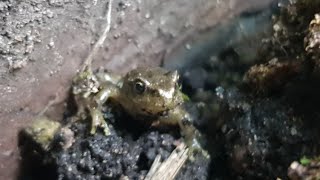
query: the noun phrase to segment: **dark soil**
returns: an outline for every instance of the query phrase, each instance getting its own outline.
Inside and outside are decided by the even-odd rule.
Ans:
[[[127,116],[120,116],[109,112],[105,114],[111,130],[111,135],[107,136],[103,135],[100,131],[93,136],[89,134],[89,124],[79,122],[72,125],[70,128],[74,133],[76,139],[73,145],[65,151],[60,145],[64,139],[58,134],[53,144],[53,149],[47,152],[40,149],[36,149],[32,139],[29,139],[22,135],[20,140],[23,160],[22,164],[27,164],[37,159],[38,161],[36,165],[26,166],[20,173],[20,179],[24,179],[27,177],[33,179],[64,179],[68,180],[75,179],[117,179],[121,178],[138,179],[143,179],[146,175],[156,157],[160,155],[162,160],[167,159],[176,146],[184,140],[180,137],[178,129],[174,128],[160,131],[156,129],[146,128],[141,124]],[[177,178],[182,179],[188,178],[195,179],[207,179],[210,159],[204,157],[200,154],[195,154],[196,161],[189,161],[181,171]]]

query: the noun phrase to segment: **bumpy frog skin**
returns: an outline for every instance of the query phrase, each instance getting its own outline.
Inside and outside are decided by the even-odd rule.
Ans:
[[[127,112],[134,116],[140,115],[151,116],[156,116],[161,115],[166,112],[175,108],[183,102],[177,81],[178,81],[178,75],[177,71],[167,71],[163,69],[159,68],[149,68],[147,69],[139,68],[129,72],[123,79],[123,83],[120,89],[119,101],[121,105],[125,108]]]
[[[102,116],[101,109],[102,105],[108,100],[114,101],[120,104],[126,112],[136,119],[142,119],[153,125],[176,125],[180,126],[181,132],[185,137],[187,144],[195,148],[201,148],[195,139],[197,134],[199,134],[190,122],[190,115],[182,108],[183,98],[178,82],[179,77],[177,71],[169,71],[158,67],[156,68],[138,68],[128,72],[123,78],[110,74],[101,72],[96,74],[88,73],[89,75],[84,78],[75,78],[78,80],[73,87],[73,91],[75,95],[78,105],[79,113],[87,108],[90,112],[92,120],[92,126],[91,133],[95,133],[97,127],[99,126],[105,128],[105,133],[108,134],[106,123]]]

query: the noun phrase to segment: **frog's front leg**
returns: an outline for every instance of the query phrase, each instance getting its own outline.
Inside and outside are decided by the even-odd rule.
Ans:
[[[95,108],[91,108],[91,106],[89,109],[91,118],[92,118],[91,124],[91,128],[90,132],[91,134],[95,134],[96,132],[97,127],[99,127],[103,128],[104,132],[104,133],[106,136],[110,135],[110,130],[108,126],[103,117],[103,115],[101,111],[101,110]]]
[[[202,137],[200,132],[195,128],[191,120],[191,115],[185,110],[181,107],[178,107],[173,110],[169,112],[167,116],[161,116],[159,120],[161,122],[159,123],[170,124],[175,124],[179,125],[182,136],[183,136],[186,143],[189,148],[189,152],[191,160],[193,157],[193,153],[196,152],[201,152],[204,156],[209,157],[209,155],[207,151],[203,149],[200,142],[199,141],[204,137]]]
[[[110,135],[110,131],[106,122],[104,118],[103,119],[102,108],[103,104],[110,98],[117,98],[117,97],[119,94],[119,90],[117,86],[111,83],[105,82],[101,87],[103,88],[95,95],[93,97],[92,103],[90,103],[88,108],[90,112],[90,115],[92,119],[91,129],[90,132],[91,134],[95,134],[96,132],[97,127],[100,127],[104,129],[105,136],[106,135]]]

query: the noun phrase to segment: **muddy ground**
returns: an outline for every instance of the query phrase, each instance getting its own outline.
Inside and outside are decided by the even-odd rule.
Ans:
[[[2,0],[0,6],[0,63],[0,179],[14,179],[18,171],[19,153],[17,146],[17,133],[19,129],[28,125],[33,118],[44,109],[50,101],[53,105],[46,111],[46,115],[56,120],[61,120],[65,105],[64,101],[67,96],[71,78],[75,74],[90,51],[93,44],[98,38],[106,24],[106,9],[107,1],[59,0],[40,0],[24,1]],[[267,6],[272,1],[236,0],[214,1],[210,0],[188,1],[180,0],[168,1],[114,0],[113,5],[111,30],[103,46],[94,58],[94,67],[103,67],[115,72],[124,73],[137,66],[159,66],[163,60],[168,64],[180,64],[179,57],[173,56],[176,49],[188,47],[193,40],[227,22],[245,11],[254,12]]]

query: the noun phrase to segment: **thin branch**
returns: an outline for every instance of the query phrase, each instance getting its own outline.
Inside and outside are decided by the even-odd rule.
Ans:
[[[43,116],[50,107],[59,102],[59,95],[63,89],[64,88],[60,87],[55,94],[53,99],[49,100],[45,107],[38,113],[36,117],[40,117]]]
[[[112,2],[114,0],[109,0],[107,14],[107,19],[106,26],[102,34],[98,40],[95,44],[92,50],[89,54],[85,61],[84,60],[83,66],[81,70],[82,72],[86,70],[87,69],[91,69],[92,59],[93,61],[93,56],[95,55],[98,50],[98,48],[102,45],[106,38],[111,27],[111,20]]]
[[[91,71],[91,66],[93,58],[93,57],[96,53],[99,47],[102,45],[106,38],[111,27],[111,20],[112,2],[114,0],[109,0],[107,12],[107,16],[106,14],[107,19],[106,26],[102,34],[98,40],[95,44],[91,52],[90,52],[88,56],[83,63],[83,65],[81,69],[81,72],[87,70]],[[38,113],[37,117],[43,116],[44,114],[50,107],[56,103],[57,103],[58,98],[58,94],[57,92],[54,99],[49,101],[47,105],[43,108],[43,110]]]

